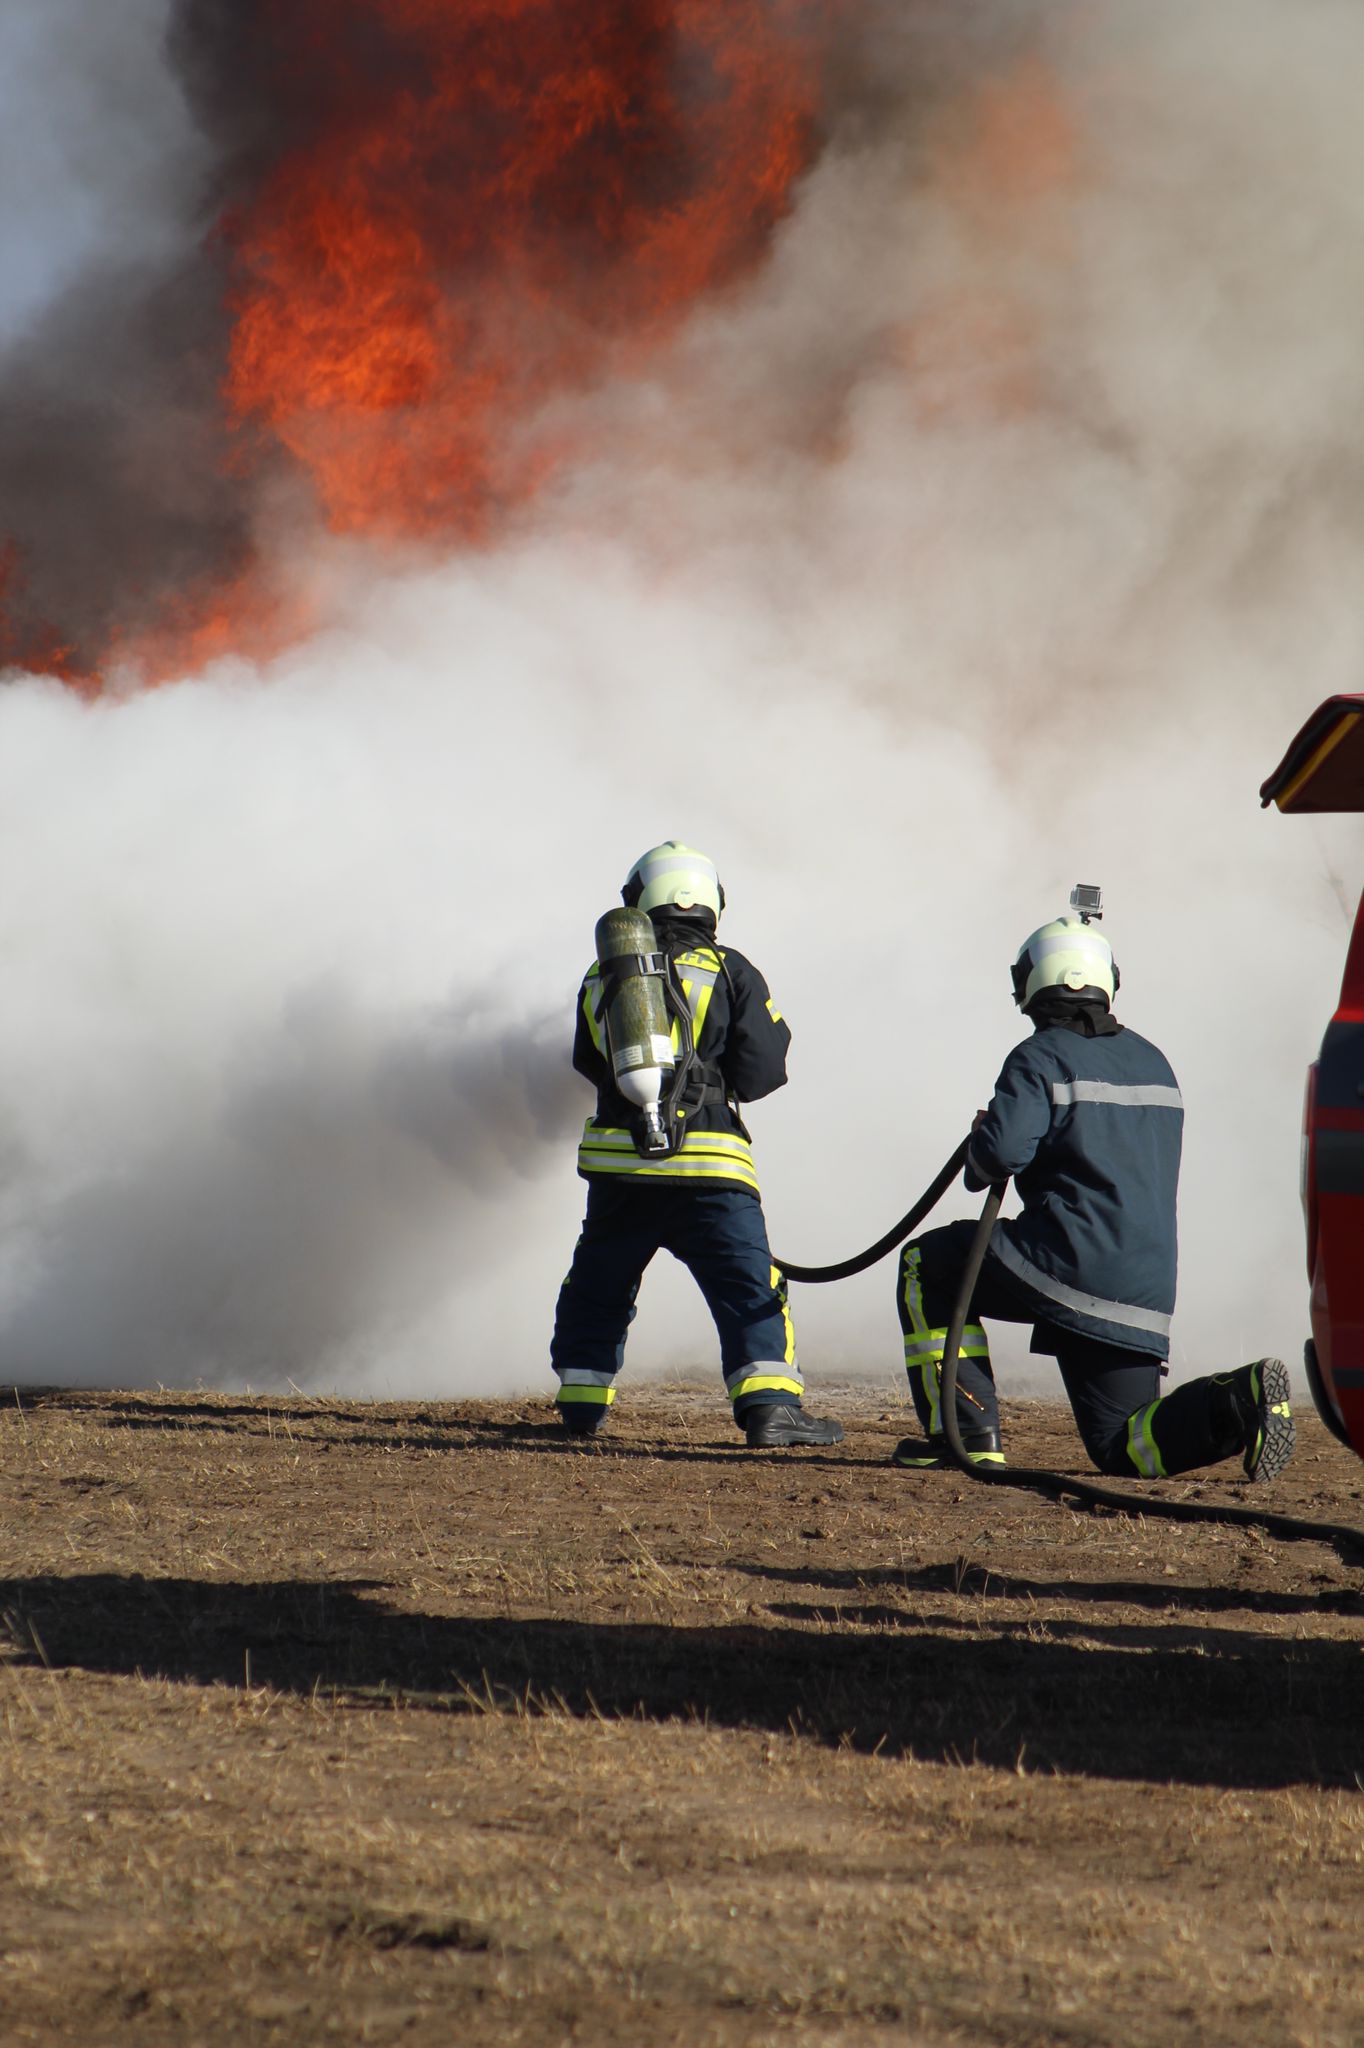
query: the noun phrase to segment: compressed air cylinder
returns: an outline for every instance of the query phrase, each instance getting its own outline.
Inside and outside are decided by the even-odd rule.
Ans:
[[[624,908],[609,910],[597,923],[595,936],[596,954],[603,977],[613,987],[605,1020],[614,1084],[625,1099],[644,1112],[646,1125],[656,1130],[665,1148],[658,1110],[664,1074],[674,1068],[675,1060],[662,971],[650,971],[646,963],[657,956],[657,938],[649,915],[636,909]]]

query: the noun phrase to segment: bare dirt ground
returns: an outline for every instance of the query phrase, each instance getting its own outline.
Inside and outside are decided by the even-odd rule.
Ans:
[[[1228,2044],[1364,2044],[1364,1555],[1232,1529],[1088,1514],[945,1474],[903,1475],[884,1462],[905,1421],[862,1393],[835,1397],[849,1436],[834,1452],[747,1455],[714,1392],[625,1390],[607,1449],[567,1445],[543,1403],[418,1405],[136,1394],[8,1394],[0,1411],[0,2041],[183,2047],[324,2043],[847,2044]],[[1283,1512],[1364,1526],[1364,1469],[1307,1418],[1294,1465],[1265,1495]],[[1084,1469],[1068,1414],[1034,1402],[1009,1411],[1015,1460]],[[1171,1491],[1203,1500],[1250,1500],[1231,1468]]]

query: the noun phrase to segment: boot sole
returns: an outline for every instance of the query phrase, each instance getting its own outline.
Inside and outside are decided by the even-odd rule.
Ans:
[[[889,1462],[897,1469],[926,1471],[933,1470],[958,1469],[950,1453],[923,1448],[923,1439],[908,1438],[901,1441],[892,1453]],[[1004,1468],[1008,1462],[1002,1451],[976,1451],[968,1448],[967,1454],[973,1464],[998,1469]]]
[[[746,1447],[751,1450],[812,1448],[828,1447],[842,1441],[844,1434],[842,1428],[836,1426],[836,1434],[832,1431],[809,1434],[791,1435],[779,1434],[750,1436],[746,1440]]]
[[[1281,1360],[1267,1359],[1260,1363],[1261,1385],[1258,1405],[1261,1437],[1258,1453],[1248,1467],[1246,1477],[1256,1483],[1269,1482],[1282,1472],[1292,1455],[1296,1439],[1296,1427],[1291,1415],[1289,1374]]]
[[[958,1470],[952,1458],[929,1457],[901,1457],[893,1455],[889,1461],[895,1469],[921,1471]],[[1007,1460],[1003,1454],[967,1454],[973,1464],[999,1470],[1007,1468]]]

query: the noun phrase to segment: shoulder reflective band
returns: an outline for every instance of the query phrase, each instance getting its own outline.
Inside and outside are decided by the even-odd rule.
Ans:
[[[1055,1082],[1052,1087],[1053,1105],[1062,1106],[1084,1102],[1123,1106],[1183,1109],[1182,1097],[1178,1088],[1164,1085],[1143,1085],[1127,1086],[1091,1080],[1078,1080],[1071,1082]]]
[[[593,1045],[599,1054],[606,1057],[606,1043],[602,1020],[604,1016],[606,1004],[606,992],[595,963],[585,979],[582,1000],[582,1010]]]
[[[711,1000],[722,971],[719,954],[708,949],[703,952],[695,950],[675,955],[674,961],[681,983],[682,991],[692,1017],[694,1038],[699,1044],[705,1025]],[[679,1031],[674,1021],[673,1034],[675,1051],[679,1049]]]

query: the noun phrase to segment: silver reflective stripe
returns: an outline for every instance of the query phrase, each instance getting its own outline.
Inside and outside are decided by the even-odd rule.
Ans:
[[[688,1133],[687,1152],[692,1153],[732,1154],[737,1159],[751,1159],[751,1142],[735,1132],[695,1130]],[[580,1150],[628,1155],[635,1149],[629,1132],[606,1126],[598,1127],[589,1119],[580,1144]]]
[[[599,1387],[611,1387],[615,1378],[615,1373],[572,1368],[566,1368],[558,1370],[558,1377],[564,1385],[581,1385]]]
[[[965,1168],[977,1181],[988,1182],[991,1178],[978,1163],[968,1143],[965,1161]]]
[[[1059,953],[1076,951],[1093,944],[1094,939],[1098,937],[1103,944],[1101,934],[1091,934],[1087,936],[1073,928],[1066,932],[1054,935],[1041,941],[1036,947],[1029,949],[1031,960],[1038,963]]]
[[[945,1341],[946,1331],[941,1331],[936,1335],[920,1338],[905,1337],[904,1352],[907,1365],[925,1356],[936,1364],[941,1358]]]
[[[1127,1450],[1132,1463],[1140,1475],[1149,1478],[1166,1477],[1161,1458],[1150,1429],[1151,1419],[1160,1405],[1159,1400],[1129,1417]]]
[[[991,1251],[1005,1267],[1041,1295],[1064,1306],[1107,1322],[1167,1337],[1172,1320],[1170,1314],[1086,1294],[1070,1287],[1033,1266],[1017,1249],[1007,1235],[997,1228],[991,1240]]]
[[[921,1255],[917,1245],[910,1245],[904,1255],[903,1274],[903,1297],[912,1332],[906,1334],[905,1363],[911,1386],[917,1370],[929,1417],[929,1435],[938,1433],[941,1428],[939,1393],[940,1379],[939,1367],[945,1330],[933,1331],[927,1323],[923,1307],[921,1277]]]
[[[642,885],[646,887],[659,876],[677,870],[683,863],[676,855],[670,853],[640,863],[636,871]]]
[[[907,1368],[924,1359],[936,1365],[941,1363],[945,1348],[947,1329],[941,1329],[922,1338],[905,1336],[904,1352]],[[988,1338],[982,1325],[969,1324],[964,1327],[960,1344],[959,1356],[966,1358],[989,1357]]]
[[[748,1381],[758,1380],[765,1381],[777,1380],[793,1383],[802,1393],[804,1389],[803,1376],[794,1360],[774,1359],[750,1361],[725,1375],[725,1387],[732,1400]]]
[[[681,870],[689,870],[693,873],[708,875],[718,883],[718,871],[709,859],[690,850],[678,851],[670,850],[640,864],[636,870],[643,889],[660,876]]]
[[[1071,1082],[1055,1082],[1052,1087],[1053,1104],[1059,1106],[1082,1102],[1101,1103],[1129,1106],[1183,1109],[1182,1098],[1177,1087],[1158,1085],[1125,1086],[1092,1080],[1078,1080]]]

